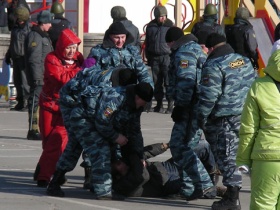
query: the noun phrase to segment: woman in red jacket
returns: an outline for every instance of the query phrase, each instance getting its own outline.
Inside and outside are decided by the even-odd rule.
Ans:
[[[39,101],[40,108],[39,115],[39,124],[42,140],[42,147],[43,151],[36,168],[34,175],[34,179],[37,183],[37,187],[47,187],[51,177],[54,172],[57,161],[64,150],[68,141],[67,132],[64,125],[58,102],[59,96],[59,91],[62,86],[75,76],[77,72],[81,70],[81,67],[84,60],[83,55],[78,51],[78,46],[82,41],[69,29],[64,29],[61,33],[57,42],[55,51],[52,52],[47,55],[45,61],[44,83]]]

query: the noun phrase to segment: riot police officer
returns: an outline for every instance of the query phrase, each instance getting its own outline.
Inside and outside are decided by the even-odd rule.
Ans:
[[[217,24],[218,16],[217,17],[218,12],[216,7],[214,4],[208,3],[210,4],[207,4],[204,10],[203,17],[203,19],[195,24],[192,29],[191,32],[193,34],[197,37],[201,37],[201,34],[206,34],[208,35],[212,33],[217,33],[225,36],[224,30],[221,25]],[[200,43],[201,41],[199,38],[198,42]]]
[[[53,47],[55,50],[57,40],[62,30],[66,28],[70,28],[72,30],[71,22],[63,16],[63,15],[65,11],[63,7],[60,3],[56,2],[55,1],[52,5],[51,9],[51,13],[55,14],[54,15],[54,20],[53,20],[51,29],[48,32],[49,35],[52,42]]]
[[[258,46],[256,37],[255,32],[252,25],[248,20],[249,16],[250,16],[249,11],[247,8],[241,7],[237,9],[235,18],[234,19],[234,24],[230,26],[226,27],[226,31],[227,41],[235,51],[235,52],[247,57],[250,59],[254,68],[257,69],[259,68],[258,63],[258,55],[257,50]]]

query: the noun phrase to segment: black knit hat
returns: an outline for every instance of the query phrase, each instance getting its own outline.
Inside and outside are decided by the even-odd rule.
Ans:
[[[169,28],[166,34],[165,39],[167,43],[169,42],[176,41],[183,36],[184,36],[184,33],[182,29],[178,27],[173,27]]]
[[[195,36],[196,36],[198,40],[198,44],[202,44],[205,45],[207,38],[209,34],[205,33],[205,31],[200,31],[196,33]]]
[[[120,22],[115,22],[111,24],[108,30],[108,34],[115,34],[113,35],[122,34],[128,34],[128,32],[125,28],[123,24]]]
[[[206,40],[205,46],[208,48],[214,47],[216,45],[223,42],[226,42],[226,37],[217,33],[213,33],[209,35]]]
[[[119,85],[122,86],[126,86],[130,84],[136,84],[137,82],[137,75],[133,69],[125,68],[127,69],[121,69],[119,72]]]
[[[137,95],[142,99],[147,102],[150,102],[152,100],[153,96],[153,90],[152,86],[148,83],[144,82],[142,82],[140,83],[136,85],[135,84],[134,90],[136,95]]]

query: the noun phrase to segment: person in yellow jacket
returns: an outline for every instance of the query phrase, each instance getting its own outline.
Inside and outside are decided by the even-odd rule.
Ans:
[[[240,169],[249,171],[251,175],[251,197],[250,210],[280,210],[280,125],[280,48],[273,53],[269,59],[268,64],[264,71],[267,74],[261,78],[257,78],[252,85],[248,93],[241,117],[240,138],[236,162]]]

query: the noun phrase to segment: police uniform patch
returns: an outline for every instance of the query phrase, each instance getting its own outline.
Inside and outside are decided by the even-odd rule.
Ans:
[[[32,42],[31,45],[33,47],[37,46],[37,43],[36,42]]]
[[[229,63],[230,68],[235,69],[233,68],[238,68],[245,65],[245,63],[244,59],[240,59],[233,61]]]
[[[209,81],[210,75],[206,75],[202,77],[202,84],[207,84]]]
[[[183,68],[187,68],[188,66],[188,60],[181,60],[180,63],[180,67]]]
[[[113,114],[113,110],[110,108],[106,108],[105,112],[104,110],[104,115],[108,118],[109,117]]]

